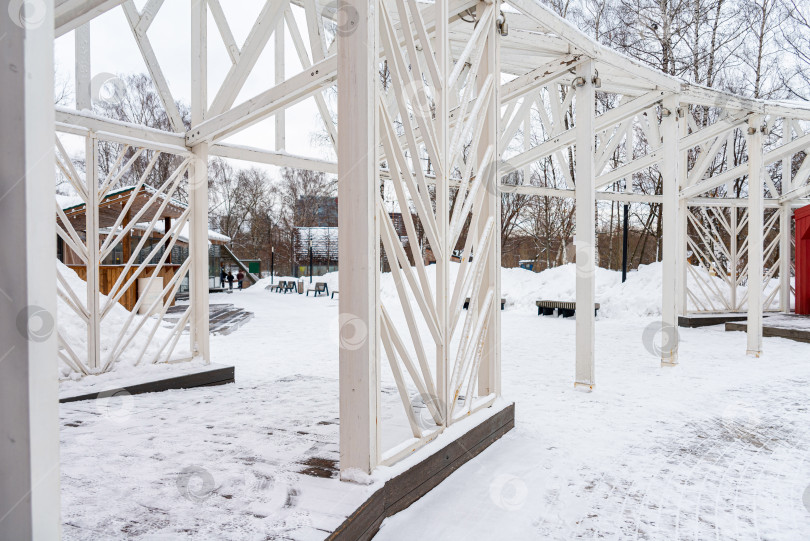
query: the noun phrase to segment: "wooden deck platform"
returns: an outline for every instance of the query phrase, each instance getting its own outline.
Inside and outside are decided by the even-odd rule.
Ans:
[[[747,321],[747,313],[709,313],[705,314],[689,314],[685,316],[679,316],[677,324],[681,327],[694,328],[717,325],[723,324],[731,322]]]
[[[223,304],[209,304],[209,332],[212,334],[218,334],[227,335],[235,331],[248,321],[253,318],[254,314],[237,307],[232,304],[221,303]],[[164,318],[167,322],[174,323],[178,321],[180,316],[186,309],[188,305],[177,305],[168,309]]]
[[[435,487],[460,467],[475,457],[514,427],[514,404],[510,404],[502,410],[448,445],[436,451],[425,459],[402,473],[390,479],[336,529],[327,539],[338,541],[368,540],[373,538],[385,518],[389,517],[405,509]]]
[[[768,337],[781,337],[800,342],[810,343],[810,316],[806,316],[791,314],[779,314],[766,317],[763,321],[763,336]],[[725,324],[725,330],[730,332],[737,331],[747,331],[747,324],[744,322],[730,322]]]
[[[188,373],[161,378],[148,377],[145,381],[131,380],[106,387],[102,386],[90,392],[60,397],[59,402],[61,403],[112,397],[123,393],[130,395],[155,392],[160,392],[172,389],[185,389],[199,387],[221,385],[235,382],[235,367],[218,364],[211,364],[207,366]]]

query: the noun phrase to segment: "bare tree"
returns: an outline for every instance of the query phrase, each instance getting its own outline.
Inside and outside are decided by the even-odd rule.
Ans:
[[[810,100],[810,4],[804,0],[786,0],[787,19],[782,28],[781,36],[787,49],[794,56],[795,64],[784,68],[780,78],[788,97],[806,100]]]
[[[117,78],[106,84],[115,86],[106,98],[94,100],[94,112],[113,119],[167,131],[172,131],[168,115],[163,107],[158,94],[150,78],[144,74],[134,74]],[[169,178],[183,160],[180,156],[162,153],[144,183],[151,186],[160,186]],[[117,143],[101,142],[99,146],[99,164],[100,172],[105,175],[112,169],[123,146]],[[149,161],[153,155],[153,150],[141,154],[125,175],[121,179],[117,185],[132,185],[146,172]],[[181,102],[177,102],[177,106],[186,129],[190,129],[190,109]],[[187,194],[182,184],[174,196],[183,201],[187,201]],[[124,155],[124,164],[134,155],[136,150],[130,147]]]

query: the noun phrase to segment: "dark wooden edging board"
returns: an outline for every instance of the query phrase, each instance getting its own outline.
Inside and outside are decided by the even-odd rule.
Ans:
[[[214,386],[235,382],[235,368],[231,366],[223,366],[219,368],[210,369],[200,372],[116,388],[82,395],[66,397],[59,400],[60,403],[94,399],[100,396],[107,397],[113,396],[123,391],[131,395],[153,392],[159,392],[174,389],[182,389],[207,386]]]
[[[465,463],[476,456],[514,427],[514,402],[441,450],[435,452],[424,460],[388,481],[341,524],[327,539],[337,541],[369,540],[374,537],[384,519],[404,510],[423,496]]]
[[[747,314],[716,314],[714,315],[705,315],[679,316],[678,321],[678,325],[681,327],[694,328],[717,325],[737,321],[743,321],[747,320]]]
[[[810,330],[804,330],[775,327],[763,325],[763,337],[779,337],[801,342],[810,343]],[[726,323],[725,328],[726,331],[747,331],[747,324],[743,323]]]

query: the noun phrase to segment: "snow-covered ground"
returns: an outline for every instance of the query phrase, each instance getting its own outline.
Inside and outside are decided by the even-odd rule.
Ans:
[[[167,350],[162,350],[173,336],[173,325],[162,321],[157,324],[156,316],[144,316],[131,312],[118,302],[114,302],[100,324],[100,349],[103,363],[116,351],[118,360],[111,366],[114,373],[105,375],[109,383],[118,378],[124,379],[154,369],[148,366],[155,357],[167,358]],[[57,322],[59,335],[79,359],[87,359],[87,324],[60,295],[57,302]],[[80,378],[79,373],[59,358],[60,394],[82,394],[90,391],[98,377]],[[87,294],[87,284],[77,273],[57,260],[57,270],[69,288],[67,295],[76,299],[81,306]],[[172,361],[191,358],[188,340],[179,340],[169,356]],[[107,295],[99,293],[99,305],[103,311],[110,300]],[[147,360],[136,367],[140,356]]]
[[[650,336],[660,309],[660,267],[651,266],[633,274],[624,286],[611,271],[599,271],[597,300],[604,306],[597,321],[597,387],[590,395],[573,390],[574,320],[537,316],[534,301],[541,297],[562,298],[573,284],[572,267],[539,274],[505,269],[502,278],[507,307],[502,316],[504,397],[516,402],[516,428],[408,509],[383,523],[378,539],[563,539],[573,538],[710,539],[809,539],[810,531],[810,414],[806,396],[810,378],[810,345],[765,337],[765,355],[757,360],[745,356],[745,335],[716,328],[682,329],[681,365],[661,369]],[[338,456],[337,299],[275,294],[255,286],[242,292],[212,295],[211,302],[229,302],[255,313],[254,319],[229,336],[211,336],[213,361],[236,364],[236,384],[62,405],[62,483],[65,539],[323,539],[392,472],[383,470],[366,486],[298,473],[305,469],[328,476]],[[387,377],[383,377],[383,406],[397,403]],[[383,277],[383,302],[394,293]],[[337,288],[337,275],[326,276],[331,288]]]

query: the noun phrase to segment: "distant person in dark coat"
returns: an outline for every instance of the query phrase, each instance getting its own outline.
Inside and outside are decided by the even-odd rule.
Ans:
[[[224,289],[227,278],[227,275],[225,270],[224,267],[221,267],[220,278],[220,287]]]
[[[232,290],[233,288],[234,276],[232,272],[232,271],[229,270],[227,276],[227,280],[229,285],[229,289]]]
[[[236,278],[238,282],[238,289],[241,290],[243,289],[243,281],[245,276],[241,269],[239,270],[236,276]]]

